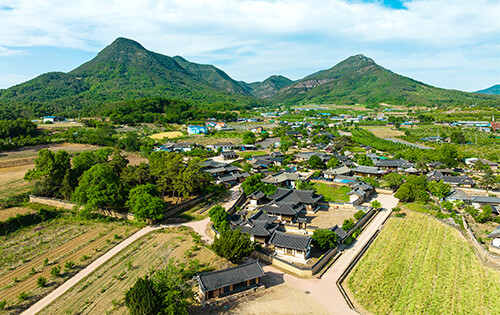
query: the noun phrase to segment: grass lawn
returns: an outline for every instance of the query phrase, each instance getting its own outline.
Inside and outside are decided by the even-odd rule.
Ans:
[[[390,218],[380,234],[351,273],[347,281],[347,285],[357,302],[368,311],[375,314],[497,314],[500,307],[500,271],[488,268],[482,265],[469,244],[458,231],[427,215],[407,211],[406,218]]]
[[[321,183],[314,183],[314,187],[316,188],[316,192],[323,195],[323,199],[326,201],[331,202],[348,202],[350,197],[346,194],[352,189],[350,187],[346,186],[344,186],[336,187]]]

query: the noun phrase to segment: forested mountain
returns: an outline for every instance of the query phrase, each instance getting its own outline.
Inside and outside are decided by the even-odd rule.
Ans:
[[[491,95],[500,95],[500,84],[497,84],[482,90],[477,91],[476,93],[479,93]]]
[[[437,105],[473,103],[480,105],[500,106],[500,96],[440,89],[394,73],[376,64],[373,60],[362,55],[352,56],[329,69],[318,72],[296,81],[278,75],[272,76],[262,82],[247,83],[234,80],[223,71],[213,66],[193,63],[179,56],[171,57],[152,52],[131,39],[119,38],[98,53],[96,57],[68,73],[58,72],[47,73],[29,81],[4,90],[0,90],[0,119],[11,119],[19,117],[27,117],[32,118],[44,115],[59,115],[68,116],[80,113],[84,115],[95,114],[110,104],[122,104],[121,101],[152,99],[158,98],[185,101],[191,106],[200,106],[208,111],[247,108],[264,104],[334,103],[339,104],[377,104],[384,103],[408,105]],[[166,104],[178,104],[173,102]]]
[[[269,99],[276,103],[325,103],[348,104],[378,104],[382,103],[416,105],[437,105],[450,104],[463,105],[463,103],[472,103],[500,106],[500,98],[491,96],[437,88],[423,83],[394,73],[378,65],[371,59],[363,55],[356,55],[348,58],[329,69],[320,71],[301,79],[282,89],[274,96]]]
[[[93,108],[105,103],[150,97],[163,97],[188,101],[197,104],[208,104],[213,108],[226,109],[255,106],[261,103],[220,70],[212,66],[197,65],[184,60],[179,64],[174,58],[148,51],[137,42],[123,38],[118,38],[110,45],[104,49],[93,59],[68,73],[47,73],[25,83],[0,91],[0,117],[19,116],[34,117],[47,114],[61,114],[83,110],[91,113]]]
[[[293,83],[293,81],[283,76],[279,75],[273,75],[268,78],[262,82],[257,82],[249,83],[248,86],[252,89],[251,92],[255,97],[264,99],[269,98],[273,96],[280,90]]]

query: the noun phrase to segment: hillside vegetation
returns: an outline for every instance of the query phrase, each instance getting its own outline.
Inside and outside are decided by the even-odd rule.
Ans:
[[[350,57],[327,70],[323,70],[302,79],[280,90],[271,100],[277,103],[314,103],[319,104],[324,103],[347,104],[375,104],[386,103],[400,105],[462,105],[468,103],[496,106],[500,105],[500,98],[493,96],[437,88],[409,78],[396,74],[378,65],[371,59],[362,55],[358,55]]]
[[[380,234],[353,270],[347,282],[349,288],[352,292],[356,301],[369,312],[377,314],[496,314],[500,308],[500,272],[486,267],[482,265],[471,247],[458,231],[429,216],[417,213],[409,212],[406,218],[390,218]]]

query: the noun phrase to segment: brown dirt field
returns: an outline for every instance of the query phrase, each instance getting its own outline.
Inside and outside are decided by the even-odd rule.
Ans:
[[[0,209],[0,221],[4,221],[11,217],[13,217],[19,214],[23,215],[24,214],[33,213],[37,211],[35,210],[24,207],[15,207],[11,208],[5,209]]]
[[[295,288],[289,284],[284,283],[274,277],[263,277],[263,279],[266,289],[248,295],[239,299],[234,302],[224,304],[223,306],[210,308],[194,307],[190,310],[190,314],[263,314],[331,314],[326,310],[306,293]]]
[[[56,152],[60,150],[65,150],[70,153],[80,152],[86,150],[96,150],[100,148],[99,146],[84,144],[63,143],[59,144],[53,144],[39,145],[28,147],[22,148],[18,150],[6,151],[0,153],[0,168],[15,166],[20,165],[33,164],[34,159],[38,156],[38,151],[44,148],[48,148],[52,151]]]
[[[315,213],[317,214],[307,214],[308,221],[311,226],[316,226],[319,228],[327,228],[332,227],[335,225],[341,225],[345,219],[349,219],[353,217],[356,211],[342,210],[331,210],[321,209]]]
[[[159,140],[166,139],[175,138],[179,137],[183,135],[183,133],[179,131],[172,131],[168,132],[164,132],[151,135],[149,137],[153,139]]]
[[[138,165],[142,162],[143,162],[147,163],[148,161],[147,159],[138,155],[134,153],[128,153],[127,151],[126,156],[129,161],[129,165]]]
[[[395,137],[400,136],[404,135],[404,132],[394,129],[391,127],[374,127],[368,126],[370,127],[362,127],[372,132],[375,136],[385,138],[397,138]]]
[[[64,123],[46,124],[39,124],[36,126],[40,129],[48,129],[63,128],[80,127],[84,125],[82,123],[74,122],[67,122],[69,123]]]
[[[66,277],[71,275],[89,264],[118,243],[124,238],[137,229],[129,226],[114,224],[99,224],[88,226],[79,236],[72,233],[66,236],[66,242],[56,243],[59,238],[55,238],[53,246],[49,246],[46,250],[38,253],[31,257],[19,261],[20,265],[16,267],[9,265],[9,269],[3,269],[0,276],[0,295],[7,300],[9,305],[16,304],[19,293],[24,291],[29,292],[32,297],[29,301],[16,306],[26,306],[35,302],[38,298],[50,292],[59,284],[65,281]],[[57,265],[62,267],[64,277],[53,278],[50,273],[52,268]],[[64,264],[68,261],[73,261],[76,265],[68,274],[64,274]],[[37,288],[37,279],[41,276],[45,277],[48,281],[47,287],[41,288]],[[19,243],[11,239],[9,245],[22,247],[26,239],[22,239],[22,233],[19,233]],[[50,263],[46,266],[42,265],[46,257]],[[113,237],[116,234],[123,237],[117,240]],[[85,261],[81,260],[84,254],[88,257]],[[12,281],[17,278],[18,282]],[[69,226],[71,231],[73,226]],[[34,269],[36,273],[31,272]],[[8,247],[5,252],[9,251]]]
[[[32,186],[32,184],[24,180],[24,175],[27,171],[33,167],[33,164],[29,165],[24,165],[4,168],[0,168],[0,198],[4,198],[14,194],[22,193],[28,191]]]
[[[169,228],[163,231],[153,232],[140,239],[98,269],[87,278],[67,292],[46,308],[39,314],[60,314],[65,313],[92,314],[128,314],[128,310],[124,304],[124,293],[132,286],[138,278],[143,276],[151,270],[157,270],[171,259],[175,259],[182,263],[186,263],[189,259],[198,259],[201,264],[220,268],[228,263],[221,259],[216,257],[214,253],[205,248],[193,251],[191,257],[187,257],[186,253],[194,244],[186,229]],[[131,264],[131,269],[126,265]]]

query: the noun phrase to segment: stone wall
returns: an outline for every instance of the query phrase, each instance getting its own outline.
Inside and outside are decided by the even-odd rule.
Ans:
[[[470,239],[470,242],[473,246],[473,248],[477,254],[483,262],[493,266],[500,267],[500,256],[496,255],[493,254],[489,252],[483,247],[481,245],[477,240],[473,233],[470,229],[467,222],[463,216],[462,219],[463,223],[466,233],[467,237]]]

